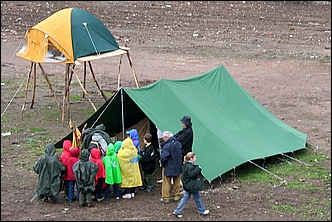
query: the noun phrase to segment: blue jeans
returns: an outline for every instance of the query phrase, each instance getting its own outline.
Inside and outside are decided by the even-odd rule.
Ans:
[[[185,207],[190,198],[191,195],[193,195],[193,197],[198,208],[198,214],[203,214],[203,213],[206,209],[204,204],[201,198],[200,193],[199,191],[195,192],[190,192],[184,191],[184,194],[179,203],[177,207],[174,211],[175,214],[181,215],[183,210]]]
[[[119,190],[119,184],[114,183],[112,186],[113,186],[114,197],[117,198],[115,197],[120,197]],[[105,199],[108,200],[110,199],[110,192],[111,194],[110,188],[110,184],[106,184]]]
[[[73,202],[74,196],[74,189],[76,183],[76,188],[78,195],[78,200],[79,198],[79,190],[78,185],[75,180],[69,180],[68,183],[68,202]]]

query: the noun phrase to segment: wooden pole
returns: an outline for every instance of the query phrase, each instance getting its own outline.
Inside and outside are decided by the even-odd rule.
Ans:
[[[62,126],[64,126],[64,123],[65,109],[66,111],[65,106],[67,96],[67,92],[68,86],[67,88],[68,80],[68,74],[69,70],[68,68],[69,64],[66,64],[65,76],[64,87],[63,99],[62,108],[63,112],[62,113]]]
[[[45,72],[41,64],[39,62],[38,64],[39,66],[42,71],[42,73],[44,76],[47,82],[52,94],[54,97],[59,109],[63,112],[63,111],[58,100],[58,98],[57,98],[55,93],[49,80],[46,73]]]
[[[131,58],[129,54],[129,49],[127,52],[127,56],[129,61],[130,67],[131,67],[134,78],[134,79],[136,83],[137,88],[140,88],[140,86],[139,82],[137,78],[136,72],[135,72],[133,67]]]
[[[68,83],[67,92],[68,90],[67,101],[67,106],[68,120],[69,122],[70,116],[70,90],[71,80],[72,82],[73,71],[71,71],[70,74]],[[75,68],[75,64],[69,64],[73,66],[73,70]],[[68,74],[69,72],[69,66],[68,68]]]
[[[80,80],[79,79],[78,75],[77,74],[73,68],[71,67],[70,67],[73,72],[75,75],[78,81],[78,82],[86,95],[88,95],[88,99],[90,103],[94,109],[96,111],[97,111],[96,107],[95,107],[90,98],[87,92],[83,86]]]
[[[120,71],[122,63],[123,55],[122,53],[120,56],[120,58],[118,70],[118,85],[117,89],[119,90],[121,86],[121,85],[120,81],[121,83]]]
[[[27,98],[28,87],[30,80],[31,75],[33,66],[36,64],[32,62],[31,63],[30,68],[29,70],[27,79],[26,84],[25,96],[24,101],[21,112],[21,117],[23,117],[23,113],[24,111]]]
[[[97,80],[93,70],[92,68],[91,61],[88,61],[89,67],[92,74],[94,80],[98,88],[102,95],[105,100],[106,101],[107,101],[107,97],[106,96],[102,90]]]
[[[34,74],[33,87],[33,91],[31,103],[30,108],[33,108],[35,96],[36,86],[36,81],[37,77],[36,72],[37,72],[36,68],[37,70],[36,64],[34,67]]]
[[[83,66],[83,71],[84,69],[83,74],[83,86],[85,90],[86,88],[86,61],[84,61]],[[83,91],[83,96],[81,97],[85,98],[85,94]]]

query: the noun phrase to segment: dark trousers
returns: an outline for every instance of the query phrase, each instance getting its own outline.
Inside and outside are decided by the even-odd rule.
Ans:
[[[120,197],[120,191],[119,184],[116,184],[116,183],[112,185],[113,189],[113,193],[115,194],[113,194],[114,198],[119,197]],[[111,194],[110,186],[111,186],[110,184],[106,184],[105,197],[106,200],[109,200],[110,198],[110,192]]]
[[[144,172],[143,173],[143,182],[144,186],[146,186],[148,188],[154,188],[153,181],[153,174],[148,174]]]
[[[101,199],[102,197],[102,191],[104,180],[104,178],[98,178],[98,182],[96,188],[93,192],[93,194],[97,199]]]

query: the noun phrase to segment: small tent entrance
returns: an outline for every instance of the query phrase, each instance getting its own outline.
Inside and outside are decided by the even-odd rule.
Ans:
[[[70,84],[73,77],[76,77],[83,91],[83,97],[87,97],[94,110],[97,110],[85,89],[86,83],[86,75],[87,65],[100,93],[106,101],[107,99],[97,80],[96,76],[93,70],[91,61],[114,56],[120,56],[120,61],[118,75],[118,90],[121,86],[121,82],[120,73],[123,55],[126,54],[132,71],[137,88],[140,87],[132,62],[129,52],[129,48],[119,46],[114,37],[103,23],[93,15],[83,10],[75,8],[67,8],[57,12],[31,28],[25,33],[26,44],[22,48],[16,55],[31,62],[26,84],[26,90],[24,102],[22,109],[22,117],[24,111],[27,98],[28,88],[32,72],[33,72],[33,86],[32,99],[30,108],[33,108],[36,88],[37,68],[37,64],[45,78],[58,107],[62,113],[62,125],[64,125],[65,112],[68,111],[68,121],[70,118],[69,96],[70,88]],[[43,63],[58,64],[66,64],[64,89],[62,106],[57,98],[47,74],[42,65]],[[74,68],[83,62],[83,85],[81,82]]]

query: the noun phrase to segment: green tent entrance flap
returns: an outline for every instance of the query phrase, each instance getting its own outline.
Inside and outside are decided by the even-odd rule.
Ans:
[[[80,130],[86,122],[90,125],[106,124],[106,131],[111,135],[116,134],[147,118],[162,131],[169,130],[175,133],[181,129],[180,118],[185,115],[191,116],[193,125],[194,137],[193,150],[199,157],[197,161],[202,167],[204,176],[209,182],[230,170],[248,161],[291,152],[305,148],[307,135],[291,127],[279,119],[260,104],[242,87],[238,84],[222,65],[214,69],[195,77],[178,80],[170,80],[162,79],[150,85],[139,88],[122,88],[115,94],[86,121],[80,125]],[[56,144],[59,149],[62,145],[63,139]],[[64,138],[71,139],[71,133]]]

